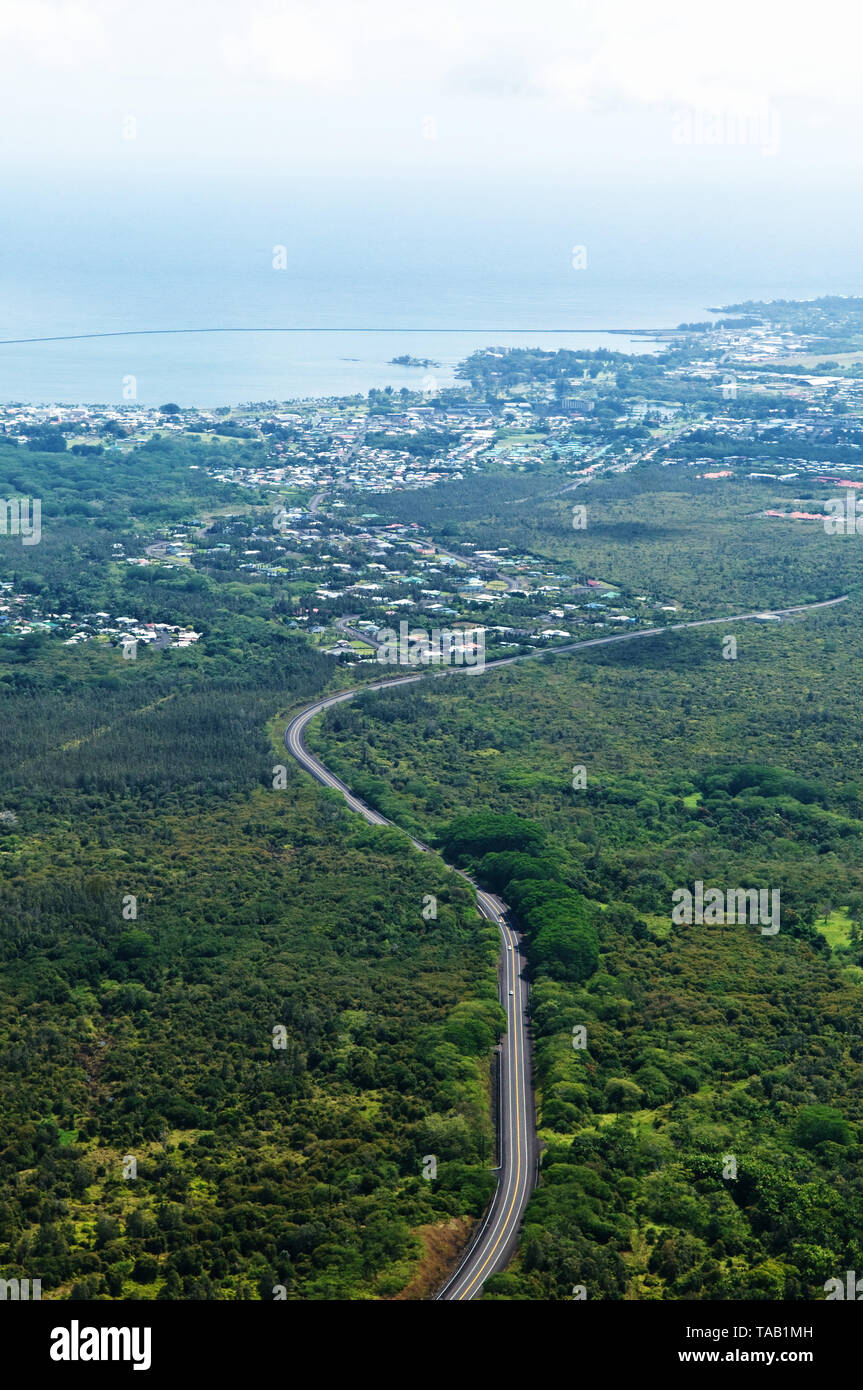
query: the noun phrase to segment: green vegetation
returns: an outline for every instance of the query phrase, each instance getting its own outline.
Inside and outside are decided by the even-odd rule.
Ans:
[[[40,547],[14,549],[15,583],[30,582],[56,601],[75,584],[92,603],[200,627],[205,639],[187,650],[141,648],[134,662],[98,641],[67,648],[41,634],[0,640],[0,811],[0,1034],[4,1131],[0,1154],[0,1272],[41,1278],[45,1298],[271,1299],[278,1284],[292,1299],[422,1297],[441,1270],[426,1267],[427,1232],[452,1260],[493,1190],[489,1055],[502,1023],[496,988],[497,933],[478,916],[469,888],[435,857],[414,854],[401,832],[371,829],[299,773],[279,743],[287,711],[327,686],[336,667],[285,625],[270,585],[227,584],[187,570],[119,568],[107,559],[98,520],[57,522],[57,511]],[[117,525],[127,527],[165,480],[197,479],[174,447],[141,449],[115,472]],[[86,497],[89,462],[39,478],[51,507],[61,506],[61,489]],[[274,766],[287,762],[285,789],[274,789]],[[182,511],[177,495],[159,503],[160,514]],[[428,893],[438,900],[433,922],[421,914]],[[423,1176],[427,1154],[437,1157],[437,1176]],[[6,490],[33,483],[23,472]]]
[[[721,629],[695,630],[508,668],[468,683],[457,678],[370,697],[330,711],[316,745],[340,776],[386,787],[388,811],[466,862],[512,905],[528,936],[541,1136],[546,1146],[518,1260],[486,1285],[487,1298],[570,1299],[574,1284],[587,1284],[590,1298],[818,1298],[828,1277],[861,1261],[858,1214],[863,1200],[863,1114],[858,1083],[863,1055],[860,1018],[863,953],[858,926],[830,946],[821,926],[842,904],[851,924],[863,918],[863,806],[854,753],[863,657],[856,602],[780,624],[740,626],[736,662],[721,659]],[[670,926],[671,893],[699,878],[712,885],[779,887],[782,930],[770,939],[750,925]],[[570,773],[574,761],[587,766],[587,787],[573,791]],[[576,1028],[587,1029],[584,1048],[572,1045]],[[565,933],[578,931],[581,950],[572,949]]]
[[[538,974],[562,979],[585,980],[597,969],[598,959],[598,938],[582,896],[558,881],[560,876],[554,861],[542,856],[546,840],[540,828],[514,815],[483,813],[458,818],[439,833],[439,841],[447,857],[471,867],[484,885],[504,894],[528,934],[530,958]]]

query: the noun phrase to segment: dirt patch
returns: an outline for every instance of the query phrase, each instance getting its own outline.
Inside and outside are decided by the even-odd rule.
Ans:
[[[441,1286],[453,1268],[457,1258],[467,1243],[474,1223],[468,1218],[453,1218],[447,1221],[418,1227],[412,1232],[421,1239],[425,1252],[416,1273],[408,1285],[397,1294],[394,1301],[419,1300],[427,1298]]]
[[[106,1060],[109,1049],[109,1038],[99,1038],[83,1044],[77,1051],[76,1060],[85,1072],[86,1084],[89,1089],[98,1089],[100,1082],[100,1074]]]

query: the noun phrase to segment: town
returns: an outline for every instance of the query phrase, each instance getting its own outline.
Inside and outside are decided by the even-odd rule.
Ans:
[[[490,349],[471,355],[459,369],[459,385],[432,393],[389,388],[342,400],[268,401],[207,410],[177,406],[0,406],[0,438],[26,456],[29,449],[101,462],[105,467],[154,441],[183,441],[199,449],[189,467],[226,489],[238,502],[154,530],[139,526],[111,544],[114,567],[190,569],[220,583],[265,581],[280,597],[282,619],[328,656],[349,664],[375,661],[377,632],[399,619],[480,630],[492,656],[556,647],[584,635],[675,622],[682,610],[674,592],[632,592],[609,575],[553,564],[529,548],[473,543],[461,527],[447,538],[420,499],[430,490],[465,488],[483,476],[503,487],[534,474],[541,494],[573,499],[583,483],[648,465],[692,469],[695,479],[712,486],[728,481],[752,490],[753,510],[767,524],[820,524],[831,507],[826,491],[863,486],[863,356],[860,334],[815,307],[788,327],[773,306],[646,337],[644,354]],[[0,633],[20,638],[40,631],[73,646],[88,641],[184,648],[206,636],[152,614],[50,609],[6,572],[0,594]],[[525,491],[501,503],[505,507],[524,505]]]

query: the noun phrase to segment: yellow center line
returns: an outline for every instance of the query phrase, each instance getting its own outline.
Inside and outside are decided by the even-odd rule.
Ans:
[[[508,1229],[511,1216],[520,1188],[521,1162],[521,1095],[519,1078],[518,1030],[513,1028],[513,1037],[516,1122],[516,1179],[512,1198],[499,1235],[482,1265],[458,1298],[463,1299],[468,1295],[493,1257]],[[514,960],[513,962],[513,984],[515,982]],[[515,1005],[513,1011],[513,1022],[515,1022]],[[520,993],[517,1002],[521,1005]],[[503,944],[508,945],[506,936]]]

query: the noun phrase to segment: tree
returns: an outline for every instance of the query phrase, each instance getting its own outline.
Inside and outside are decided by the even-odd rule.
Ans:
[[[792,1134],[793,1142],[800,1147],[811,1149],[824,1142],[831,1142],[845,1146],[853,1143],[853,1135],[850,1127],[838,1109],[824,1105],[814,1105],[805,1107],[801,1110]]]
[[[541,827],[515,814],[505,813],[480,812],[456,818],[440,831],[441,848],[446,857],[468,856],[479,857],[493,851],[511,851],[530,854],[540,853],[545,841],[545,834]]]
[[[525,853],[509,852],[487,853],[482,859],[478,867],[478,875],[494,892],[505,892],[510,881],[532,879],[549,881],[559,878],[556,866],[548,859],[535,857]]]
[[[598,941],[595,930],[591,925],[571,920],[555,908],[547,908],[535,914],[536,919],[542,922],[530,946],[530,958],[535,966],[546,969],[553,977],[574,980],[586,980],[596,971],[599,962]]]
[[[51,453],[66,452],[66,440],[61,430],[47,425],[38,428],[30,434],[27,446],[30,450]]]

